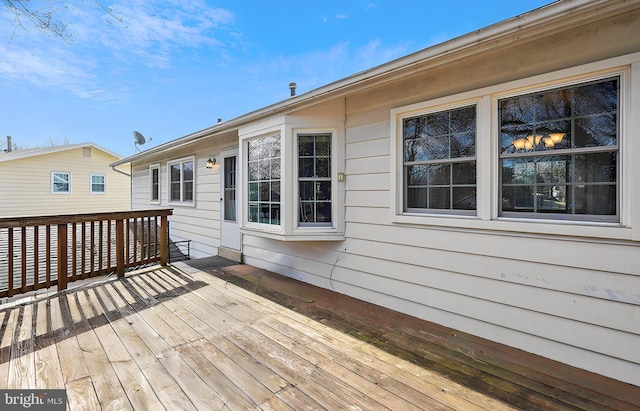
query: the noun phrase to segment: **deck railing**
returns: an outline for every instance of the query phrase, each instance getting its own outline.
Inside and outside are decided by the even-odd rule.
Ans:
[[[173,213],[170,209],[138,211],[10,218],[0,218],[0,298],[8,297],[57,285],[58,290],[66,290],[68,282],[114,273],[122,277],[127,269],[158,262],[163,265],[168,264],[168,216]]]

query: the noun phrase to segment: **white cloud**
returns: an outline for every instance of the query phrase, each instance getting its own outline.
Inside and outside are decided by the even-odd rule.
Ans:
[[[338,19],[347,19],[350,17],[346,14],[337,14],[335,17]]]
[[[144,66],[154,69],[169,68],[179,53],[204,47],[218,49],[224,56],[225,40],[231,35],[236,42],[238,34],[231,31],[235,16],[228,10],[208,7],[203,1],[189,1],[169,0],[147,1],[137,0],[113,5],[111,15],[92,2],[84,2],[80,5],[59,10],[61,20],[69,23],[68,30],[73,34],[70,45],[58,38],[46,36],[36,31],[26,33],[19,28],[13,37],[14,25],[13,16],[4,9],[0,8],[0,77],[17,84],[31,84],[42,89],[64,90],[80,98],[102,100],[125,98],[128,89],[109,78],[106,72],[113,74],[135,67]]]

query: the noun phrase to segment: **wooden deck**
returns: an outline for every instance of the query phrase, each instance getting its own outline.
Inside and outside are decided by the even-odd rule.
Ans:
[[[66,388],[70,409],[211,410],[262,409],[266,410],[345,409],[376,410],[413,410],[600,409],[634,409],[640,396],[638,388],[587,375],[587,381],[606,384],[594,389],[574,386],[553,377],[541,377],[529,366],[524,376],[504,376],[504,370],[481,359],[495,356],[496,347],[486,346],[483,353],[458,352],[459,357],[475,358],[476,367],[454,365],[443,351],[456,336],[438,336],[427,325],[393,312],[244,265],[220,267],[220,260],[198,261],[148,269],[71,290],[47,298],[0,309],[0,388]],[[524,380],[534,381],[546,395],[534,395]],[[417,323],[425,336],[422,340],[409,337]],[[469,350],[479,350],[484,341],[469,339]],[[424,343],[429,338],[441,339],[441,345]],[[549,374],[562,371],[566,368],[548,369]],[[528,358],[519,356],[515,362]]]

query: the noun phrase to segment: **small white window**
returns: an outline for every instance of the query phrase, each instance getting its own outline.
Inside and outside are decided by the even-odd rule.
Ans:
[[[67,172],[51,172],[51,192],[55,194],[67,194],[71,193],[71,173]]]
[[[174,203],[193,204],[194,196],[194,162],[192,158],[174,161],[168,163],[169,175],[169,198],[170,202]]]
[[[149,170],[150,192],[150,202],[156,204],[160,202],[160,169],[158,163],[150,166]]]
[[[90,182],[90,192],[93,194],[104,194],[106,191],[106,177],[107,176],[103,175],[92,174],[90,177],[91,181]]]

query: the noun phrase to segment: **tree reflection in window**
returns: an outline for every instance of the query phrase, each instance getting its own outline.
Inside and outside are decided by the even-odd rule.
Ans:
[[[405,201],[405,211],[444,210],[476,210],[476,105],[405,118],[403,122]]]
[[[281,161],[280,135],[273,135],[252,140],[247,143],[248,155],[248,221],[250,222],[274,225],[280,225],[281,219],[280,207]]]
[[[603,218],[608,221],[617,215],[618,148],[619,78],[610,78],[567,87],[503,99],[499,101],[501,156],[501,210],[507,217],[510,213],[563,214],[575,219],[589,218],[602,219],[594,216],[613,216]]]

